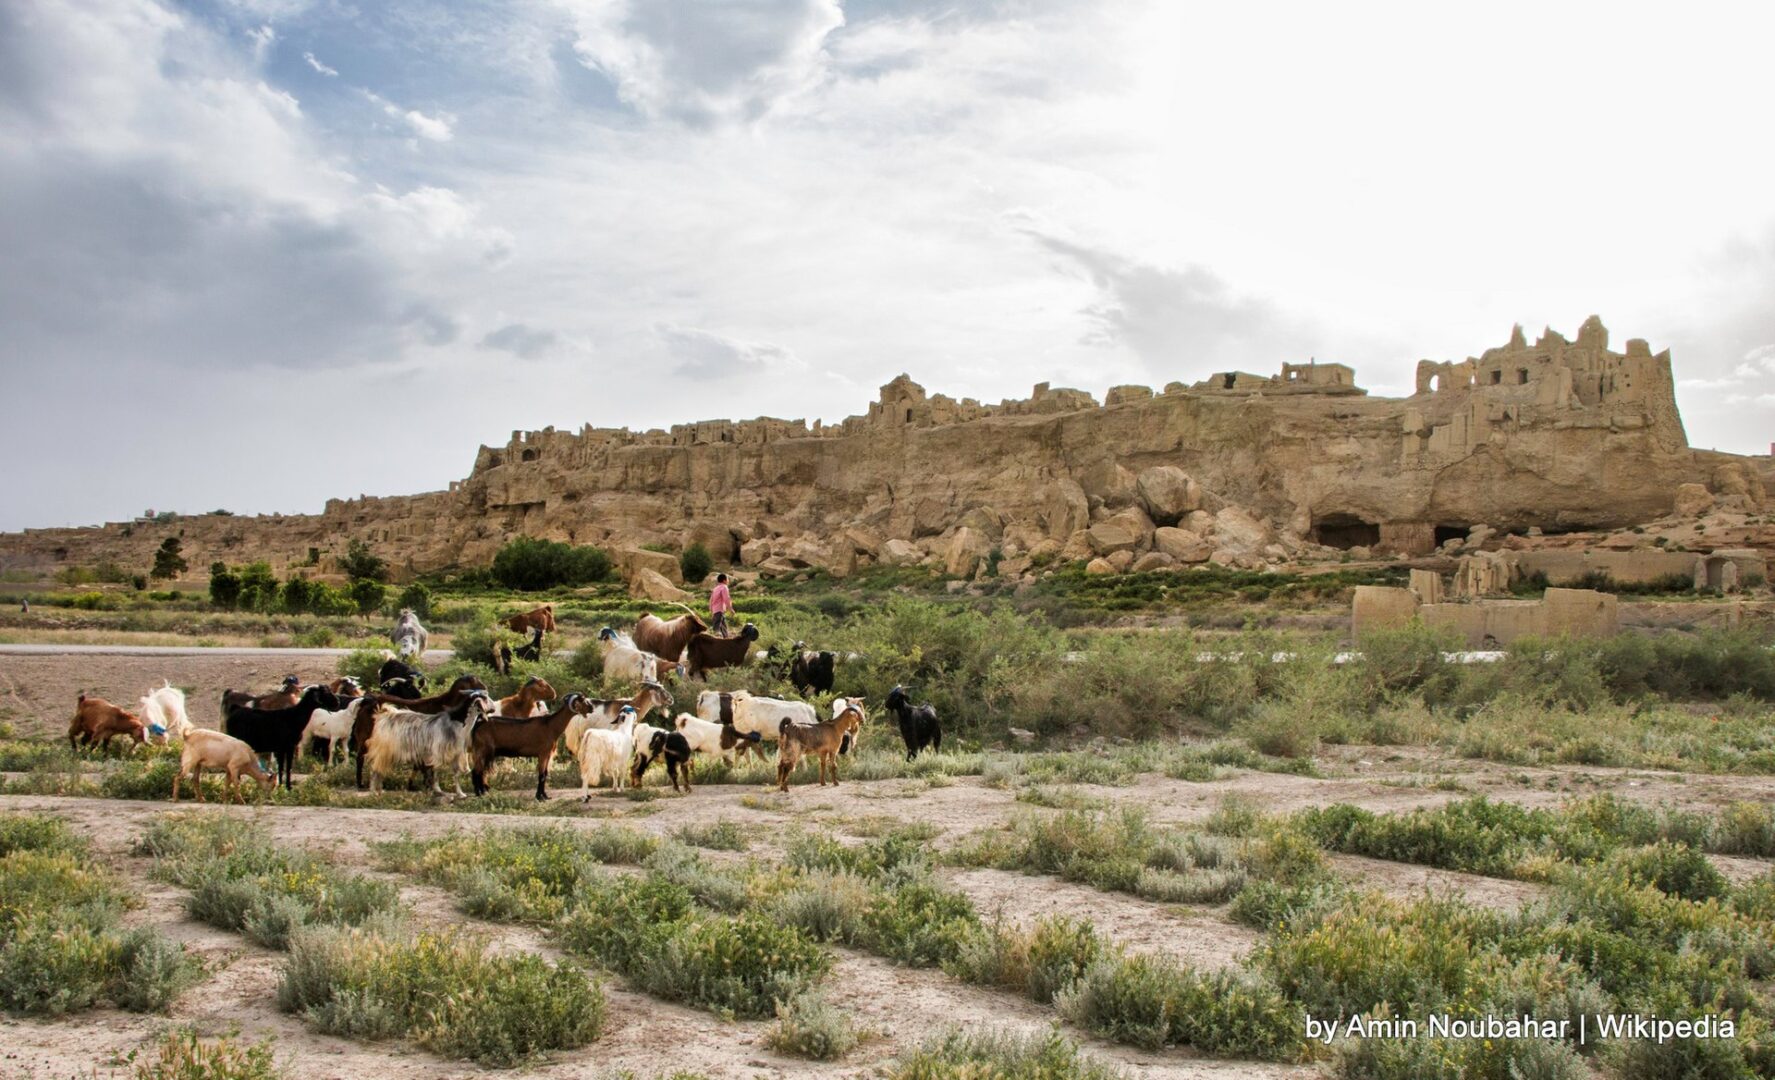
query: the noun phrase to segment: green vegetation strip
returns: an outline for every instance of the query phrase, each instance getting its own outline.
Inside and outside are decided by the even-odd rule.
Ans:
[[[149,929],[123,930],[118,923],[122,912],[134,899],[117,877],[94,865],[87,843],[58,819],[45,815],[0,815],[0,1007],[13,1013],[59,1015],[107,1002],[135,1012],[162,1011],[200,975],[200,967],[181,947]]]

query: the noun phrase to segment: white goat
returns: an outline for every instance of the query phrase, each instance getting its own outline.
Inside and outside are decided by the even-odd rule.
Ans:
[[[693,752],[708,757],[715,757],[731,763],[737,755],[748,752],[759,753],[760,736],[752,733],[741,733],[731,726],[709,721],[688,713],[680,713],[675,720],[676,729],[684,736]]]
[[[654,708],[670,709],[675,703],[675,698],[660,683],[650,681],[643,683],[640,690],[630,699],[593,699],[586,702],[588,712],[572,717],[564,734],[566,746],[569,752],[576,757],[583,734],[588,729],[612,729],[619,722],[621,710],[626,707],[633,707],[637,714],[637,721],[644,720]]]
[[[342,745],[349,745],[349,741],[360,707],[365,707],[365,699],[359,698],[347,702],[341,709],[334,711],[318,710],[313,713],[299,740],[298,746],[306,746],[311,738],[326,738],[329,744],[326,762],[330,767],[337,758]]]
[[[149,741],[157,739],[162,742],[178,739],[182,740],[193,727],[186,710],[184,692],[171,686],[170,681],[163,679],[163,686],[153,690],[141,699],[141,719],[147,728]]]
[[[487,692],[471,691],[458,708],[434,714],[398,710],[379,716],[365,751],[365,760],[372,771],[371,790],[379,793],[382,776],[400,765],[417,765],[435,794],[443,794],[436,778],[436,768],[452,766],[456,796],[463,797],[460,781],[474,727],[485,718],[491,706]]]
[[[660,658],[639,648],[628,638],[608,626],[599,631],[599,645],[603,660],[603,674],[606,680],[616,680],[636,682],[657,682]]]
[[[697,715],[702,719],[716,724],[729,723],[741,734],[747,735],[755,733],[763,740],[776,741],[782,720],[787,718],[796,723],[810,726],[818,722],[819,718],[814,706],[808,703],[756,696],[744,691],[725,693],[717,691],[704,691],[697,696]]]
[[[832,719],[836,720],[848,709],[854,708],[859,713],[859,723],[855,732],[851,735],[847,750],[853,750],[860,745],[860,737],[867,724],[867,716],[864,698],[860,696],[854,697],[841,697],[834,698],[832,705]]]
[[[205,767],[223,771],[225,775],[225,795],[230,792],[243,805],[245,801],[240,789],[241,775],[251,776],[268,789],[276,785],[276,775],[259,767],[256,754],[248,744],[238,738],[213,730],[191,727],[185,731],[179,769],[175,776],[171,800],[178,801],[180,782],[188,773],[195,789],[197,801],[202,802],[201,772]]]
[[[390,640],[395,644],[401,659],[416,658],[423,656],[428,644],[428,633],[412,610],[403,608],[400,612],[396,625],[390,635]]]
[[[613,791],[624,786],[633,755],[633,736],[639,714],[632,706],[622,706],[616,727],[608,729],[595,727],[583,729],[576,754],[582,778],[582,801],[589,801],[592,784],[602,787],[605,777],[610,777]]]

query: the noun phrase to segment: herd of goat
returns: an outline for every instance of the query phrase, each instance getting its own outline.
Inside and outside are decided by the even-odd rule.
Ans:
[[[534,759],[537,799],[548,799],[547,779],[556,751],[563,748],[579,765],[582,800],[604,784],[639,787],[653,764],[661,763],[675,791],[691,791],[691,765],[698,759],[732,762],[777,744],[777,789],[787,792],[790,775],[807,758],[818,762],[819,784],[838,783],[838,760],[856,746],[867,717],[863,697],[835,697],[824,719],[809,701],[772,698],[739,690],[698,692],[694,712],[671,713],[676,703],[662,676],[700,678],[709,671],[745,663],[759,630],[749,622],[733,637],[714,636],[693,612],[668,620],[644,614],[628,636],[606,626],[597,636],[606,680],[640,685],[629,698],[595,699],[574,691],[561,696],[544,678],[531,676],[510,696],[494,699],[480,677],[464,674],[443,691],[426,696],[426,676],[417,664],[428,636],[413,614],[403,611],[391,638],[400,655],[388,655],[370,691],[348,676],[304,687],[294,674],[269,694],[228,691],[221,698],[222,731],[198,727],[189,718],[183,693],[168,682],[141,698],[140,715],[81,693],[69,731],[70,747],[107,746],[112,738],[176,741],[183,747],[171,797],[178,800],[181,779],[191,779],[201,801],[203,770],[223,773],[226,793],[243,802],[241,778],[290,788],[295,761],[305,746],[330,766],[344,746],[355,760],[357,787],[379,792],[384,776],[414,770],[433,794],[442,795],[437,770],[451,769],[456,796],[462,797],[461,772],[469,771],[476,796],[488,793],[487,774],[499,759]],[[940,750],[942,729],[931,705],[913,705],[903,687],[894,686],[883,703],[897,721],[909,760],[925,749]],[[788,673],[799,694],[830,693],[835,681],[837,654],[805,650],[798,642],[788,658]],[[533,636],[517,657],[538,659],[544,634],[555,629],[551,605],[506,619],[507,627]],[[509,671],[510,652],[492,659],[497,670]],[[647,722],[657,710],[664,727]]]

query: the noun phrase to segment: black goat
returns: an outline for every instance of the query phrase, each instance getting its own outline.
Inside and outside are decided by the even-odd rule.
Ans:
[[[426,676],[422,671],[397,659],[390,658],[379,668],[377,683],[386,691],[389,683],[400,680],[407,680],[422,693],[426,686]],[[416,692],[413,697],[419,697]]]
[[[410,678],[395,678],[382,683],[380,692],[383,696],[407,700],[417,700],[422,697],[422,689]]]
[[[541,660],[543,633],[542,627],[535,627],[532,632],[532,638],[528,643],[518,647],[513,654],[518,659],[535,662]]]
[[[831,692],[835,679],[836,654],[830,651],[809,651],[802,648],[803,643],[797,641],[790,665],[790,680],[800,694],[806,695],[810,690],[822,694]]]
[[[321,709],[334,710],[341,708],[341,701],[326,685],[317,684],[308,688],[296,704],[282,709],[265,709],[237,706],[229,708],[225,714],[224,730],[228,734],[244,741],[258,754],[271,753],[276,759],[278,779],[287,790],[292,787],[291,771],[302,733],[314,712]]]
[[[907,749],[907,760],[912,760],[917,753],[928,748],[934,752],[940,751],[941,732],[936,710],[929,704],[912,706],[903,686],[896,685],[890,690],[885,703],[886,708],[896,714],[901,734]]]

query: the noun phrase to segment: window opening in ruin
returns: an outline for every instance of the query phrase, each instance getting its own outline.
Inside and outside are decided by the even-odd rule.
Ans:
[[[1380,543],[1380,527],[1351,514],[1333,513],[1316,519],[1313,528],[1314,541],[1325,546],[1346,550],[1357,547],[1372,547]]]
[[[525,462],[529,462],[537,460],[539,452],[534,449],[526,449],[521,452],[521,461]]]
[[[1517,374],[1517,381],[1519,385],[1526,385],[1529,381],[1529,373],[1528,369],[1518,369]]]
[[[1223,374],[1223,387],[1227,389],[1235,389],[1236,374],[1234,373]]]
[[[1452,539],[1465,539],[1469,531],[1469,526],[1461,524],[1437,524],[1434,529],[1434,542],[1437,547]]]
[[[907,408],[905,415],[905,421],[907,424],[911,424],[913,420],[913,409]]]
[[[1491,371],[1491,381],[1493,385],[1501,384],[1502,378],[1502,373],[1501,369]]]

